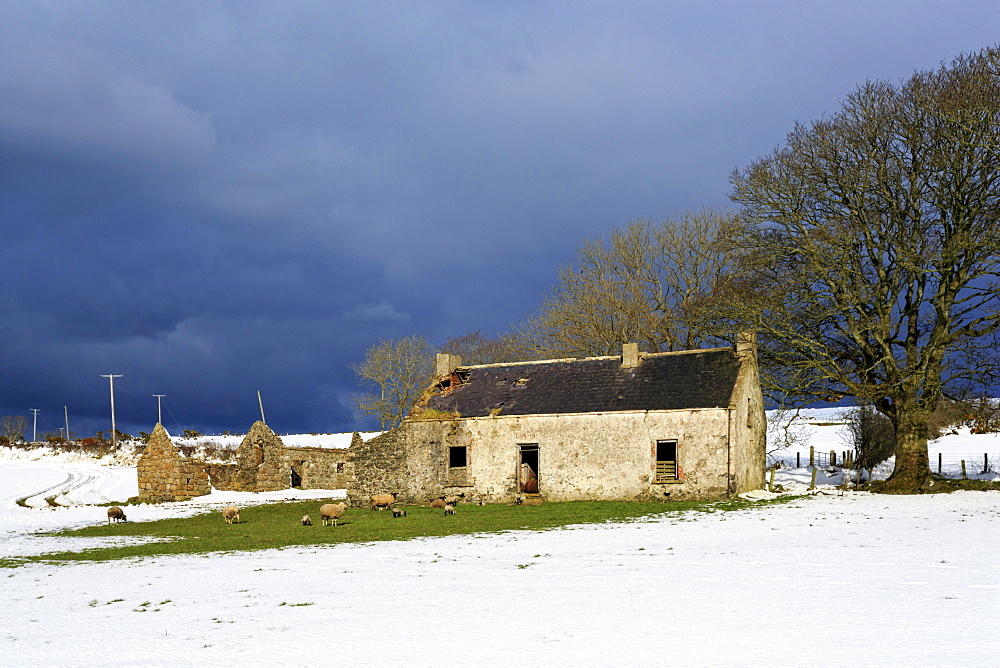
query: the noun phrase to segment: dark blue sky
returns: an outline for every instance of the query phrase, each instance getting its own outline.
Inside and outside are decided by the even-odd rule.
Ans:
[[[343,431],[374,425],[352,414],[350,396],[358,390],[351,367],[378,340],[420,333],[436,344],[473,330],[494,333],[532,313],[583,240],[640,217],[659,220],[687,209],[728,206],[728,174],[779,145],[796,121],[809,121],[837,109],[842,96],[867,79],[897,80],[995,42],[1000,23],[1000,3],[958,2],[490,2],[0,2],[0,415],[38,415],[38,432],[58,431],[67,405],[71,430],[86,436],[110,426],[107,373],[115,373],[118,428],[135,433],[156,423],[156,394],[164,394],[167,430],[244,431],[259,416],[256,391],[263,391],[268,423],[279,432]]]

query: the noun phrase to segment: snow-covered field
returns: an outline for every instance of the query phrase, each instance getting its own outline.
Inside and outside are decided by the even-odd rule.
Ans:
[[[522,532],[219,555],[162,557],[109,564],[35,565],[0,570],[0,665],[316,665],[736,665],[1000,665],[1000,493],[975,491],[901,498],[838,492],[823,486],[816,495],[787,504],[728,513],[702,513],[540,532]],[[0,556],[26,555],[94,543],[33,536],[32,531],[106,521],[105,508],[85,504],[135,495],[135,469],[61,455],[33,460],[0,450]],[[330,490],[257,494],[218,492],[188,503],[128,507],[129,521],[189,513],[235,501],[244,505],[292,496],[330,496]],[[777,482],[802,491],[802,470],[779,470]],[[979,437],[967,436],[957,447],[998,452]],[[818,444],[836,427],[809,426],[817,448],[843,450]],[[45,499],[72,505],[53,509]]]

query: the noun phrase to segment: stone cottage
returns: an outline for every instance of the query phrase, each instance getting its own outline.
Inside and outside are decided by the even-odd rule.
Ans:
[[[641,353],[636,344],[624,344],[621,356],[612,356],[464,366],[455,355],[439,355],[437,373],[430,388],[400,427],[349,449],[352,472],[348,496],[358,504],[373,493],[396,492],[402,502],[423,503],[440,495],[463,495],[466,499],[490,502],[513,501],[518,495],[549,500],[717,499],[764,486],[766,425],[753,334],[741,334],[733,347],[665,353]]]

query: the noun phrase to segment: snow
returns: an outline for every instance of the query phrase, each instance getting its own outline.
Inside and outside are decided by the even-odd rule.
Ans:
[[[285,446],[290,447],[301,447],[339,449],[346,449],[350,446],[354,431],[344,433],[310,434],[295,434],[279,435]],[[172,441],[178,445],[214,445],[225,448],[235,450],[243,440],[244,435],[235,435],[227,434],[214,436],[182,437],[172,436]],[[384,432],[359,432],[360,436],[365,442]]]
[[[470,665],[841,665],[997,665],[1000,585],[1000,492],[961,492],[907,497],[838,492],[821,486],[818,494],[784,504],[724,513],[690,512],[635,521],[560,529],[193,556],[167,556],[103,564],[33,565],[0,570],[0,665],[328,664],[429,666],[461,662]],[[35,536],[30,532],[106,521],[106,509],[85,504],[135,495],[135,469],[66,455],[25,458],[0,450],[0,557],[93,545],[93,541]],[[245,507],[286,497],[329,497],[331,490],[288,491],[263,494],[219,492],[186,503],[128,506],[129,521],[187,514],[236,502]],[[986,452],[982,436],[959,435],[958,449]],[[780,483],[793,488],[797,469],[778,471]],[[52,508],[44,499],[51,496],[71,507]]]

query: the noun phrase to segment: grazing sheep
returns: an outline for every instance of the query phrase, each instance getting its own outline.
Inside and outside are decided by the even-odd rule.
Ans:
[[[394,518],[403,517],[407,514],[405,509],[397,508],[392,508],[392,513]]]
[[[444,502],[448,505],[454,506],[458,505],[459,499],[460,497],[456,495],[450,495],[445,497],[444,498]]]
[[[121,508],[117,506],[112,506],[107,510],[108,520],[109,525],[113,521],[119,522],[123,522],[127,521],[126,516]]]
[[[435,498],[430,503],[430,508],[443,508],[447,505],[443,498]]]
[[[222,509],[223,516],[227,524],[240,523],[240,512],[238,506],[227,506]]]
[[[320,509],[321,518],[323,526],[327,526],[331,522],[333,526],[337,526],[337,521],[346,509],[347,505],[344,501],[338,504],[323,504]]]
[[[379,510],[388,509],[396,500],[397,495],[393,492],[388,494],[377,494],[371,496],[371,509],[374,510],[378,509]]]
[[[445,516],[450,515],[455,515],[455,511],[454,507],[450,504],[446,504],[444,507],[444,514]]]
[[[303,526],[311,526],[312,524],[311,520],[309,515],[304,515],[301,520]]]

